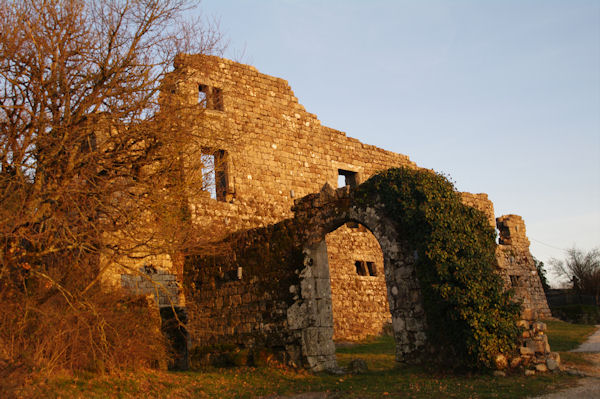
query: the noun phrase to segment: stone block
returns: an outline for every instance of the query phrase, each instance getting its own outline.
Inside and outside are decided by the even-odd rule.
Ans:
[[[307,299],[311,299],[316,298],[316,294],[315,279],[313,278],[305,278],[300,280],[301,294],[302,298]]]
[[[541,364],[536,364],[535,369],[538,372],[544,372],[548,371],[548,368],[545,363],[544,365],[543,363]]]
[[[303,351],[306,356],[326,356],[335,355],[335,346],[332,339],[333,335],[333,328],[321,327],[310,327],[303,330],[302,333]]]
[[[532,348],[528,347],[520,347],[519,350],[520,354],[524,356],[532,356],[536,353],[535,352]]]
[[[333,317],[331,299],[317,299],[316,303],[317,325],[325,327],[333,327]]]
[[[538,353],[545,353],[546,349],[546,343],[541,340],[537,340],[529,339],[525,341],[526,345],[526,347],[532,350],[533,352]]]
[[[322,278],[315,278],[315,297],[318,298],[330,298],[331,296],[331,283],[329,278],[326,279]]]

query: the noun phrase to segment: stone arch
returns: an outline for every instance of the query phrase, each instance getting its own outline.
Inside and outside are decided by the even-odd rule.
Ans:
[[[302,356],[309,368],[316,371],[336,368],[335,349],[332,338],[333,334],[333,321],[329,269],[325,236],[347,222],[356,222],[362,224],[377,238],[383,254],[385,278],[393,331],[396,344],[396,360],[403,362],[415,363],[421,361],[426,345],[426,321],[421,292],[415,269],[416,252],[399,236],[393,222],[383,213],[383,205],[375,203],[365,207],[353,204],[349,187],[344,187],[334,191],[327,183],[319,193],[307,196],[296,203],[294,209],[296,217],[304,232],[303,241],[304,260],[294,301],[288,312],[289,327],[296,332],[301,344]]]

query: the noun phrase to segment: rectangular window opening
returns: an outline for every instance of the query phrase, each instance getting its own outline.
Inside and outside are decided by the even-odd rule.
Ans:
[[[223,102],[223,92],[221,88],[212,87],[204,84],[198,84],[198,103],[200,106],[202,108],[220,111],[224,111]]]
[[[338,188],[348,186],[352,187],[356,187],[357,183],[357,172],[350,171],[341,169],[338,169]]]
[[[355,261],[355,266],[357,275],[362,276],[366,276],[368,275],[367,270],[365,266],[365,262],[361,261]]]

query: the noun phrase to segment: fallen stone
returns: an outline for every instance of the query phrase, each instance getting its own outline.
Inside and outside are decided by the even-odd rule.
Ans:
[[[496,369],[493,373],[494,376],[499,377],[505,377],[506,375],[507,374],[503,371],[497,370]]]
[[[553,371],[558,371],[559,369],[559,364],[551,357],[546,360],[546,365],[548,370]]]
[[[535,370],[526,369],[524,372],[525,377],[526,376],[530,376],[535,375]]]
[[[514,357],[510,362],[510,368],[514,369],[515,368],[519,367],[519,364],[520,366],[522,362],[522,358],[520,357]]]
[[[495,358],[494,360],[496,369],[499,370],[503,370],[507,368],[508,366],[508,362],[507,358],[503,355],[502,354],[498,354]]]
[[[556,352],[551,352],[549,355],[550,359],[551,357],[559,366],[561,363],[561,361],[560,354]]]

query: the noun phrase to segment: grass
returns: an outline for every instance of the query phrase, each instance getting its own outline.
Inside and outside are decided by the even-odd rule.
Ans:
[[[580,369],[584,369],[596,366],[595,356],[590,356],[590,354],[569,351],[578,347],[582,343],[596,330],[595,326],[584,324],[578,324],[568,323],[563,321],[547,320],[547,333],[550,346],[553,351],[559,352],[561,359],[561,363],[566,366]]]
[[[561,321],[546,320],[548,340],[551,348],[554,351],[562,352],[571,350],[577,348],[590,335],[596,330],[596,327],[591,325],[578,324],[574,324]]]
[[[150,397],[173,398],[245,398],[305,392],[329,392],[332,398],[430,398],[434,397],[467,398],[520,398],[545,393],[575,384],[576,378],[560,374],[550,374],[527,377],[519,375],[504,377],[496,377],[489,375],[458,375],[425,367],[399,366],[394,360],[394,343],[391,337],[379,337],[354,346],[342,346],[338,351],[338,363],[343,366],[349,363],[352,359],[363,358],[370,369],[366,374],[337,376],[324,373],[316,374],[280,367],[258,368],[247,367],[237,368],[209,369],[199,372],[176,372],[150,371],[109,376],[95,376],[88,374],[76,376],[56,376],[48,381],[41,380],[21,392],[21,397],[51,398],[127,398]]]

